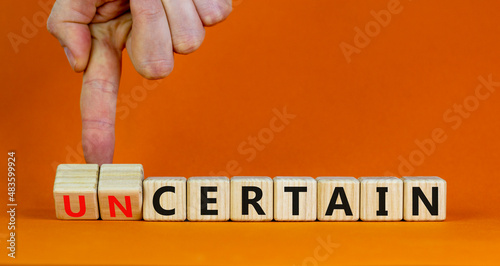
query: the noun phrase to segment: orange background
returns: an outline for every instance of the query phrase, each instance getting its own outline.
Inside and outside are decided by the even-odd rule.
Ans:
[[[73,73],[58,42],[41,25],[15,52],[7,37],[10,32],[22,36],[23,17],[32,22],[34,14],[47,14],[37,1],[2,0],[0,4],[1,70],[0,138],[4,161],[2,173],[7,174],[7,151],[15,149],[17,161],[17,259],[8,259],[6,250],[7,216],[2,212],[0,223],[1,247],[0,264],[112,264],[119,265],[142,264],[246,264],[281,263],[291,265],[341,264],[350,265],[375,264],[446,264],[451,265],[500,264],[499,174],[500,91],[491,93],[454,129],[455,122],[446,121],[442,115],[455,104],[472,103],[479,75],[500,82],[500,25],[498,21],[499,1],[400,1],[403,9],[348,63],[339,46],[343,42],[354,45],[355,27],[364,28],[373,18],[370,12],[387,8],[388,1],[359,1],[239,0],[227,21],[209,30],[200,50],[189,56],[176,56],[174,72],[151,90],[144,90],[143,80],[125,55],[119,97],[135,96],[137,106],[128,108],[130,114],[117,113],[115,163],[143,163],[146,176],[197,176],[224,171],[229,161],[239,162],[238,175],[376,176],[391,173],[400,177],[400,160],[419,153],[416,141],[430,138],[435,128],[442,128],[447,138],[420,161],[413,159],[411,175],[438,175],[448,181],[448,217],[445,222],[423,223],[316,222],[302,223],[271,222],[267,223],[196,223],[192,222],[170,223],[88,221],[56,221],[52,193],[56,163],[84,163],[80,143],[81,131],[79,105],[81,74]],[[274,109],[284,109],[297,116],[250,161],[237,150],[240,144],[270,125]],[[1,178],[1,202],[7,202],[6,178]],[[329,248],[321,250],[321,241],[335,243]]]

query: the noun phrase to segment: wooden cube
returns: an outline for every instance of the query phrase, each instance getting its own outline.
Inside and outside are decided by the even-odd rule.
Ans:
[[[273,180],[269,177],[244,177],[240,176],[238,177],[232,177],[230,181],[231,187],[231,220],[236,221],[271,221],[273,218]]]
[[[403,217],[403,182],[399,178],[393,177],[362,177],[358,179],[361,184],[361,193],[360,216],[361,220],[366,221],[400,221]]]
[[[109,176],[118,175],[123,176],[139,174],[144,174],[143,166],[140,164],[102,164],[100,170],[100,174],[105,174],[103,175]]]
[[[317,216],[319,221],[357,221],[359,218],[360,183],[355,177],[319,177],[316,178],[318,190],[318,211]]]
[[[144,198],[143,207],[143,219],[147,221],[184,221],[186,218],[186,177],[149,177],[143,181]]]
[[[277,221],[315,221],[317,213],[317,185],[316,180],[311,177],[276,177],[273,179],[274,183],[274,219]]]
[[[142,191],[142,184],[144,177],[142,165],[138,165],[102,164],[99,177],[98,194],[101,218],[104,220],[142,220],[142,202],[143,198]]]
[[[445,180],[438,177],[433,176],[431,177],[403,177],[402,179],[404,183],[404,219],[407,221],[442,221],[446,219],[446,202],[447,184]]]
[[[97,197],[98,171],[99,168],[97,164],[62,164],[58,166],[54,183],[53,192],[55,204],[56,216],[59,219],[80,219],[95,220],[99,218],[99,211]]]
[[[99,166],[96,164],[61,164],[57,167],[57,171],[56,174],[65,173],[77,175],[79,173],[90,173],[94,174],[99,172]]]
[[[190,177],[187,182],[187,218],[191,221],[227,221],[230,217],[230,183],[228,177]]]

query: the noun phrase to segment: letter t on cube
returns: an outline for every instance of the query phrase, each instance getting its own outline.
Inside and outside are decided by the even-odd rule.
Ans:
[[[311,177],[276,177],[273,179],[274,183],[274,219],[277,221],[315,221],[317,214],[317,181]]]

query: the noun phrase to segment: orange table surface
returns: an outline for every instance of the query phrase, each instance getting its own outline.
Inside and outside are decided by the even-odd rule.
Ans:
[[[237,222],[156,222],[134,221],[69,221],[55,220],[53,210],[24,212],[19,215],[18,258],[13,260],[2,257],[0,262],[9,265],[41,264],[46,265],[498,265],[500,260],[499,248],[500,226],[499,216],[488,216],[470,209],[451,213],[446,222]]]
[[[0,171],[7,176],[7,151],[16,151],[16,259],[7,258],[8,216],[4,210],[0,215],[0,260],[1,265],[227,265],[232,264],[337,265],[500,265],[500,178],[500,24],[498,20],[499,1],[399,1],[401,11],[351,55],[341,49],[356,45],[357,31],[376,24],[373,14],[388,8],[389,0],[371,1],[234,0],[234,11],[224,23],[207,29],[205,41],[199,50],[188,56],[176,55],[174,72],[163,81],[145,81],[134,69],[125,51],[117,112],[115,163],[142,163],[147,176],[261,175],[266,176],[334,176],[435,175],[444,178],[448,185],[448,216],[445,222],[401,222],[381,223],[365,222],[249,223],[227,222],[213,223],[183,222],[175,223],[87,221],[64,221],[56,219],[52,192],[56,166],[61,163],[83,163],[79,101],[82,75],[73,73],[58,42],[45,29],[49,0],[33,1],[2,0],[0,4],[0,65],[0,151],[5,163],[0,165]],[[286,110],[293,117],[279,130],[270,131],[270,123]],[[7,204],[7,178],[0,178],[0,204]],[[251,147],[251,138],[258,138],[261,147]],[[22,37],[22,43],[12,43],[13,36]]]

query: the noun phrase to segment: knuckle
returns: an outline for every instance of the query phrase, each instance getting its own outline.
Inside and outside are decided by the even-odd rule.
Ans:
[[[166,77],[172,72],[173,68],[173,60],[169,59],[158,59],[160,60],[144,61],[139,64],[138,71],[142,76],[148,79],[161,79]]]
[[[138,10],[134,17],[135,18],[140,18],[146,21],[154,21],[161,17],[165,16],[163,9],[153,8],[146,8],[144,9]]]
[[[88,89],[93,90],[97,90],[103,93],[117,94],[118,92],[118,85],[114,83],[107,80],[101,79],[90,79],[92,80],[88,80],[84,81],[83,85],[87,87]]]
[[[82,128],[86,130],[94,130],[107,131],[111,131],[113,130],[115,125],[114,121],[109,120],[101,118],[91,119],[93,118],[83,118],[82,121]],[[93,135],[88,136],[92,139],[98,139],[98,136],[94,135]]]

